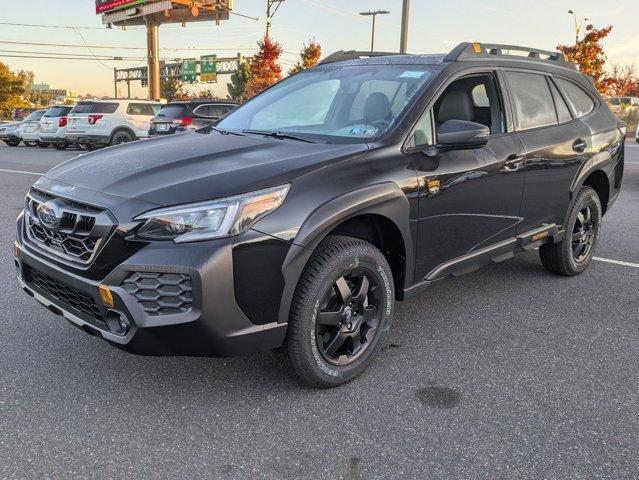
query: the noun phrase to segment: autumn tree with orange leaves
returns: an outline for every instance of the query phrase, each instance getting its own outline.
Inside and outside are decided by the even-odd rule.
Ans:
[[[297,62],[294,67],[289,70],[289,74],[291,75],[305,69],[310,68],[314,66],[318,63],[321,56],[322,50],[321,45],[313,40],[311,40],[308,44],[304,44],[302,51],[300,53],[300,61]]]
[[[607,94],[612,87],[613,79],[606,75],[605,69],[606,57],[601,42],[604,39],[611,33],[613,27],[609,26],[599,29],[595,28],[591,23],[585,27],[586,32],[583,38],[574,45],[570,46],[564,45],[559,45],[557,49],[567,55],[569,59],[577,64],[581,72],[592,77],[598,90],[603,94]]]
[[[281,79],[282,75],[281,66],[277,63],[282,51],[282,46],[270,38],[265,36],[263,40],[258,42],[259,50],[251,59],[250,66],[251,76],[246,87],[245,98],[248,99],[264,90]]]

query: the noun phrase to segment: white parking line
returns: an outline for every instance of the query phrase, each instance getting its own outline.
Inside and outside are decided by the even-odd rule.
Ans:
[[[0,169],[0,172],[17,173],[23,174],[27,174],[41,176],[45,173],[40,173],[27,171],[15,170],[4,169]]]
[[[618,265],[636,268],[639,268],[639,264],[635,263],[626,262],[622,261],[609,259],[598,257],[593,257],[593,260]]]

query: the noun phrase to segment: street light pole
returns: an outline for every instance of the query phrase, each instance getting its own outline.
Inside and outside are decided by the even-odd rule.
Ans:
[[[360,15],[367,16],[372,16],[372,22],[371,45],[371,52],[375,51],[374,50],[375,33],[376,17],[376,16],[382,14],[388,14],[391,12],[384,10],[376,10],[378,11],[374,11],[360,12]]]
[[[408,43],[408,30],[409,18],[410,4],[410,0],[403,0],[402,15],[401,29],[400,44],[400,53],[405,54],[407,53]]]
[[[266,24],[266,31],[265,36],[268,38],[270,34],[271,21],[276,12],[279,8],[282,2],[286,0],[267,0]],[[274,9],[272,8],[274,4],[276,4]]]
[[[585,21],[589,21],[589,19],[587,18],[583,18],[579,23],[576,14],[572,9],[568,11],[568,14],[572,15],[574,20],[575,32],[575,44],[579,43],[579,38],[581,30]]]

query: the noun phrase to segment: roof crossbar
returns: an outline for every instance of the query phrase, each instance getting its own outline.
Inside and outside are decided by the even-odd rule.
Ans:
[[[517,59],[527,58],[529,60],[548,62],[565,67],[575,69],[575,64],[569,61],[563,53],[556,51],[549,51],[526,47],[512,45],[498,44],[487,44],[476,42],[464,42],[455,47],[443,60],[447,62],[462,61],[485,60],[497,56],[508,58]]]
[[[346,51],[338,51],[331,54],[318,63],[321,64],[326,64],[357,59],[387,56],[400,55],[399,53],[389,52],[363,51],[356,51],[354,50]]]

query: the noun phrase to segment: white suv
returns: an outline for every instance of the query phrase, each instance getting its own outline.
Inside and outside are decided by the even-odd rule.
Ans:
[[[158,102],[148,100],[130,99],[111,99],[107,100],[88,100],[79,102],[68,116],[68,124],[65,135],[68,143],[76,143],[90,150],[103,146],[114,145],[148,137],[150,121],[158,112],[162,105]]]

